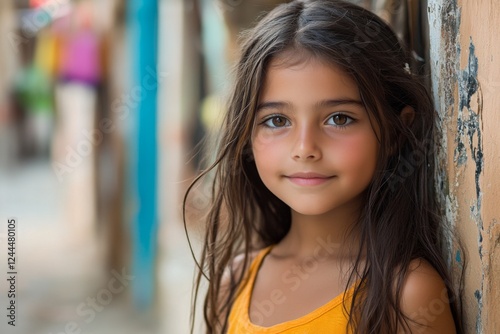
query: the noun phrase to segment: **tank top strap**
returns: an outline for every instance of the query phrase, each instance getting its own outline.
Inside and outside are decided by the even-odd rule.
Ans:
[[[274,245],[272,245],[267,247],[260,250],[252,262],[250,268],[249,267],[250,276],[253,276],[254,279],[262,262],[266,255],[270,252]]]
[[[250,297],[255,279],[264,258],[270,252],[274,245],[272,245],[267,247],[260,250],[255,257],[251,263],[246,276],[243,281],[237,294],[241,294],[245,299]]]

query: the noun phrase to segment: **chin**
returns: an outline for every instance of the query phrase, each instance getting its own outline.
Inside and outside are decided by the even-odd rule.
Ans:
[[[292,210],[293,211],[297,214],[307,216],[319,216],[328,213],[330,210],[324,208],[320,208],[311,206],[299,205],[301,206],[290,206]]]

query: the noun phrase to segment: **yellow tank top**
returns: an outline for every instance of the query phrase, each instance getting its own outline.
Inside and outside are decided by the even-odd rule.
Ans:
[[[272,248],[272,245],[260,251],[252,263],[247,274],[247,279],[244,280],[238,291],[239,291],[230,313],[228,323],[228,330],[227,334],[275,334],[279,333],[288,334],[320,334],[324,333],[335,334],[343,334],[352,333],[347,328],[348,318],[342,303],[345,295],[345,306],[349,309],[355,284],[345,292],[331,300],[327,303],[306,315],[296,319],[268,327],[262,327],[251,322],[249,315],[249,309],[254,283],[257,273],[264,258]]]

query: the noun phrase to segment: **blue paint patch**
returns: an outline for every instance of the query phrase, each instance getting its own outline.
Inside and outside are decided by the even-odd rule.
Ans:
[[[469,54],[467,67],[462,71],[459,77],[459,110],[460,114],[458,120],[458,130],[460,136],[467,136],[469,140],[469,147],[471,151],[473,160],[476,164],[476,195],[478,199],[480,194],[479,175],[483,169],[483,158],[481,124],[479,116],[480,110],[476,112],[471,108],[470,104],[472,96],[477,93],[479,85],[477,80],[478,70],[478,60],[475,54],[475,47],[471,38],[469,48]],[[465,107],[469,112],[469,119],[464,119],[462,111]],[[477,134],[477,147],[474,146],[473,141],[473,136]],[[459,146],[464,144],[460,141],[459,141]],[[478,213],[480,210],[480,206],[478,206]]]
[[[478,73],[478,60],[475,54],[475,48],[471,38],[469,48],[469,55],[467,68],[461,73],[460,83],[460,92],[461,90],[459,105],[459,110],[461,110],[465,107],[470,108],[471,97],[477,92],[478,88],[477,71]]]
[[[457,250],[455,259],[456,259],[457,262],[460,263],[462,262],[461,255],[460,251],[458,250]]]
[[[471,153],[471,157],[475,164],[475,179],[476,201],[473,216],[477,221],[478,226],[482,231],[483,225],[480,214],[481,210],[481,191],[479,179],[483,171],[484,163],[481,112],[482,114],[482,103],[479,103],[477,112],[471,108],[471,99],[476,93],[481,94],[479,90],[478,73],[478,59],[475,54],[475,47],[471,37],[470,41],[467,67],[458,74],[459,100],[459,107],[457,121],[457,139],[456,137],[457,146],[454,153],[455,159],[459,166],[467,162],[466,143]],[[467,109],[467,115],[464,115],[464,109]]]
[[[467,161],[467,154],[465,146],[463,142],[459,141],[455,149],[454,156],[454,160],[456,161],[458,166],[460,166],[464,165]],[[460,132],[462,125],[460,124],[458,126],[459,132]],[[458,121],[461,123],[460,120]]]
[[[479,290],[475,290],[474,295],[478,302],[479,303],[481,303],[482,298],[482,294]]]

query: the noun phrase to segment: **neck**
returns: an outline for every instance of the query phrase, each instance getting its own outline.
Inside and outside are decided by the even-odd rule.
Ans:
[[[292,210],[291,215],[291,226],[290,230],[283,240],[275,247],[277,252],[284,256],[299,258],[306,258],[321,253],[333,258],[352,258],[356,256],[359,249],[359,240],[358,235],[353,227],[359,217],[359,203],[351,203],[348,205],[337,208],[321,215],[304,215]]]

